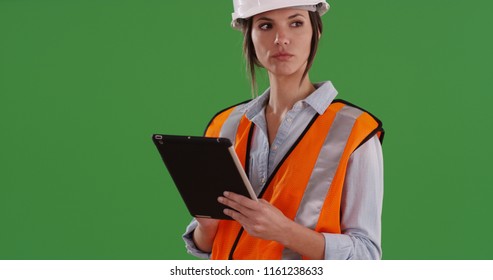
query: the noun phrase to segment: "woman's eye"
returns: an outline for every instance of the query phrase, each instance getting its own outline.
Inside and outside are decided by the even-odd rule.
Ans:
[[[295,27],[299,27],[303,25],[303,22],[301,21],[296,21],[292,23],[291,22],[291,26]]]
[[[271,24],[267,23],[263,23],[265,24],[260,24],[259,27],[259,29],[264,30],[270,29],[271,28]]]

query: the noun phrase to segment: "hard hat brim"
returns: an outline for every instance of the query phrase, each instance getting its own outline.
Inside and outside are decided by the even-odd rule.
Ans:
[[[284,5],[280,5],[277,3],[269,5],[265,5],[249,9],[249,10],[242,13],[232,13],[232,19],[231,26],[236,29],[241,30],[242,28],[242,24],[243,20],[247,19],[255,15],[268,11],[286,8],[290,8],[300,6],[300,3],[293,3],[288,2]],[[313,1],[314,2],[309,4],[313,4],[316,8],[317,12],[322,16],[324,14],[329,10],[330,6],[327,2]],[[309,5],[307,4],[303,4],[303,6]]]

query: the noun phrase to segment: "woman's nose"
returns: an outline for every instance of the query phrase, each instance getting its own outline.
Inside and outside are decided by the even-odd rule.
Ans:
[[[288,45],[290,43],[288,37],[287,37],[285,32],[279,31],[277,31],[274,43],[277,45]]]

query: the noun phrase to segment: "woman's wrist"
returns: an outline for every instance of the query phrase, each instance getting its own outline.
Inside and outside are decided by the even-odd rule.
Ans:
[[[325,247],[325,239],[321,233],[312,230],[297,223],[293,221],[289,220],[290,221],[284,229],[285,230],[282,236],[278,242],[282,244],[283,246],[311,259],[323,259],[324,255]]]
[[[198,249],[199,249],[204,252],[211,252],[212,250],[212,246],[217,230],[218,227],[218,223],[200,223],[200,221],[198,225],[195,229],[193,233],[193,240]]]

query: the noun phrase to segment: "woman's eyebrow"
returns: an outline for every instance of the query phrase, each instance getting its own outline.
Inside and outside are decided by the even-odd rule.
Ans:
[[[270,18],[266,17],[261,17],[255,20],[256,21],[262,20],[269,21],[274,21]],[[294,18],[298,16],[305,17],[302,14],[298,13],[296,14],[294,14],[288,17],[288,19],[290,19]]]
[[[292,15],[287,18],[290,19],[294,18],[298,16],[305,17],[301,14],[297,13],[297,14]]]
[[[256,21],[264,20],[267,21],[273,21],[273,20],[267,17],[262,17],[255,20]]]

